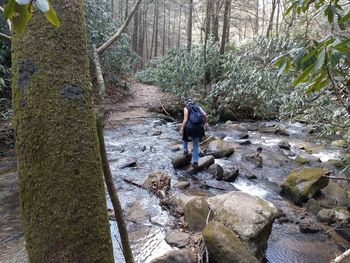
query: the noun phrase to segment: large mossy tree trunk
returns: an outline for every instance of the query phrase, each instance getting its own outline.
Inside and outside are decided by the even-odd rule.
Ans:
[[[113,262],[113,253],[108,222],[102,170],[95,118],[93,112],[85,30],[81,0],[51,0],[62,24],[59,29],[54,29],[42,14],[36,13],[24,33],[13,35],[12,51],[13,59],[13,79],[12,83],[13,97],[14,121],[16,133],[16,147],[20,185],[20,203],[28,254],[30,262]]]

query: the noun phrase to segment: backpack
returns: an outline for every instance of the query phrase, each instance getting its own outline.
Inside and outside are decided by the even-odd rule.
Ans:
[[[203,124],[204,122],[204,116],[201,110],[200,111],[200,107],[194,104],[188,104],[189,112],[189,121],[193,124]]]

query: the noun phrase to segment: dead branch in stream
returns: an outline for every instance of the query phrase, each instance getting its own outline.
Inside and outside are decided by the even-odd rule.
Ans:
[[[330,179],[341,180],[350,181],[350,178],[338,177],[334,176],[330,176],[324,175],[323,177],[329,178]]]
[[[348,250],[344,252],[344,253],[337,257],[333,260],[329,263],[339,263],[341,262],[346,258],[350,256],[350,249],[348,249]]]

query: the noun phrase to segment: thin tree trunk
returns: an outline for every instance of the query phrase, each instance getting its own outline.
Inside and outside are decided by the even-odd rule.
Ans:
[[[34,15],[29,25],[23,33],[13,35],[12,50],[12,83],[14,116],[13,121],[16,133],[16,152],[20,186],[20,203],[28,256],[31,263],[92,262],[114,262],[112,245],[108,221],[102,170],[95,119],[92,103],[88,56],[82,5],[80,0],[51,0],[61,22],[60,29],[53,28],[42,15]]]
[[[226,44],[228,43],[229,43],[230,37],[230,32],[231,16],[231,9],[232,1],[230,1],[230,4],[228,10],[228,18],[227,27],[226,40]],[[226,47],[226,46],[225,44],[225,49]]]
[[[155,45],[154,52],[154,57],[157,57],[158,53],[158,36],[159,20],[159,4],[158,0],[155,0],[155,43],[154,47]]]
[[[214,41],[217,42],[219,41],[219,15],[221,7],[221,2],[218,0],[212,0],[211,6],[212,6],[211,10],[212,22],[212,36]]]
[[[134,261],[132,251],[130,245],[127,229],[123,214],[123,210],[115,188],[114,183],[107,156],[104,138],[103,133],[104,124],[102,118],[97,118],[97,129],[100,147],[100,153],[102,161],[104,177],[107,188],[113,207],[121,239],[122,246],[122,250],[126,263],[133,263]]]
[[[125,16],[124,20],[126,20],[128,16],[128,7],[129,3],[128,0],[125,0]]]
[[[277,0],[277,12],[276,27],[276,35],[278,38],[279,34],[279,26],[280,10],[280,0]]]
[[[180,12],[178,26],[178,33],[177,44],[177,48],[181,47],[180,46],[181,29],[181,20],[182,12],[182,8],[180,5]]]
[[[220,50],[220,55],[223,55],[225,51],[225,46],[227,41],[226,37],[227,39],[228,21],[228,15],[231,4],[231,0],[225,0],[224,13],[223,28],[222,32],[222,36]]]
[[[138,33],[139,27],[139,12],[137,8],[133,17],[133,27],[132,42],[132,46],[133,50],[137,53],[138,41],[138,37],[139,31]]]
[[[259,32],[259,0],[256,0],[256,9],[255,20],[255,24],[254,33],[257,35]]]
[[[273,0],[272,3],[272,9],[269,22],[267,29],[266,37],[269,38],[271,34],[273,25],[273,20],[276,7],[276,1],[278,0]]]
[[[163,57],[165,53],[165,49],[166,35],[166,11],[165,13],[166,9],[165,0],[163,0],[163,31],[162,46],[162,55]]]
[[[172,36],[171,47],[174,48],[175,46],[176,32],[175,33],[176,23],[176,15],[174,14],[172,26]]]
[[[265,5],[265,0],[262,0],[263,7],[263,11],[261,12],[263,12],[262,19],[262,34],[264,34],[265,26],[265,21],[266,17],[265,19],[266,14]]]
[[[168,40],[167,49],[170,49],[171,47],[171,13],[170,9],[172,8],[168,7],[168,27],[167,31],[168,31],[167,37],[168,35]]]
[[[210,83],[210,70],[208,69],[207,62],[207,48],[208,40],[210,32],[211,16],[210,14],[211,10],[211,1],[213,0],[207,0],[206,3],[206,9],[205,28],[205,34],[204,45],[203,58],[205,70],[204,75],[204,88],[206,88],[206,85]]]
[[[192,38],[192,23],[193,17],[192,19],[193,13],[193,0],[189,0],[189,12],[188,17],[187,34],[187,51],[190,52],[191,52]]]

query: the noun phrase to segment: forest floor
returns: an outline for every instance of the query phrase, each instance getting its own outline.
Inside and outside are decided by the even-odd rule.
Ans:
[[[156,86],[133,82],[129,92],[131,96],[124,98],[120,97],[120,94],[116,94],[116,97],[113,98],[113,96],[108,100],[106,108],[109,114],[107,120],[106,127],[110,128],[120,124],[133,123],[152,116],[156,114],[153,110],[161,109],[163,105],[168,104],[170,99],[168,95],[162,92],[160,88]]]

